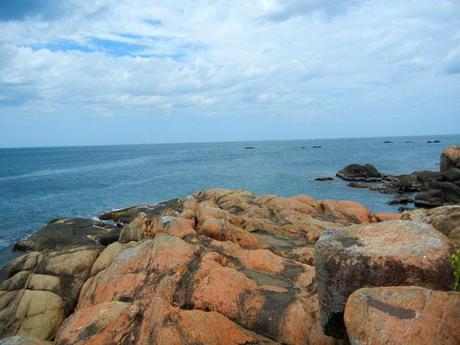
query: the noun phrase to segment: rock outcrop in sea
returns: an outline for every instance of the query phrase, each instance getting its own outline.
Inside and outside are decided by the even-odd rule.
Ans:
[[[385,193],[392,193],[397,195],[389,204],[403,204],[414,203],[414,206],[424,208],[430,208],[448,205],[460,204],[460,146],[450,146],[443,151],[440,158],[440,171],[416,171],[412,173],[403,175],[388,175],[380,173],[375,167],[369,164],[350,164],[338,172],[337,176],[347,181],[351,181],[348,186],[356,188],[364,188]]]
[[[61,219],[51,223],[22,243],[18,248],[31,250],[8,265],[6,279],[0,283],[0,332],[1,344],[135,344],[345,344],[349,326],[352,342],[364,344],[360,337],[371,340],[376,326],[369,327],[366,335],[360,328],[359,314],[347,313],[349,309],[362,310],[361,303],[369,303],[369,299],[357,295],[364,286],[415,285],[437,301],[444,297],[431,289],[448,290],[452,288],[451,267],[446,265],[453,247],[448,237],[456,238],[458,232],[439,220],[440,214],[452,214],[451,210],[433,214],[409,214],[402,216],[410,220],[395,220],[401,216],[390,214],[375,214],[361,205],[350,201],[316,200],[304,195],[281,197],[273,195],[258,196],[249,192],[213,189],[155,205],[138,206],[105,214],[97,221]],[[328,315],[329,291],[341,291],[351,286],[343,296],[357,296],[349,306],[346,298],[340,301],[341,333],[328,332],[323,321]],[[360,264],[354,266],[341,251],[330,268],[324,258],[336,249],[324,250],[332,237]],[[459,329],[443,329],[439,326],[438,333],[449,338],[460,339]],[[380,301],[379,292],[364,292],[380,303],[396,305],[398,299]],[[450,315],[452,324],[460,322],[460,316],[453,311]],[[448,292],[448,299],[456,303],[459,293]],[[460,224],[460,219],[450,215],[449,224]],[[419,329],[422,335],[428,323],[422,319]],[[392,249],[396,252],[386,259],[378,253],[389,253]],[[336,273],[333,284],[324,283]],[[52,232],[56,233],[55,241],[48,241]],[[375,274],[366,277],[367,267]],[[397,291],[399,296],[407,293],[403,289]],[[372,322],[380,321],[376,313]],[[343,327],[345,310],[346,333]],[[357,277],[356,282],[350,281],[350,277]]]

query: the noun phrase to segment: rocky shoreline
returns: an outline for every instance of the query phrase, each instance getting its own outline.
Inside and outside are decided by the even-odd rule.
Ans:
[[[394,175],[384,174],[380,172],[371,164],[351,164],[345,167],[337,173],[337,177],[349,182],[347,186],[355,188],[362,188],[383,193],[393,194],[396,196],[388,203],[394,205],[401,204],[406,205],[400,208],[401,211],[412,209],[407,206],[413,203],[413,207],[430,208],[448,205],[460,204],[460,146],[450,146],[441,153],[440,160],[440,171],[416,171],[412,173],[403,175]]]
[[[213,189],[154,205],[142,205],[103,214],[99,221],[76,218],[56,219],[28,238],[17,243],[16,249],[26,251],[6,267],[5,277],[0,286],[0,344],[302,344],[369,344],[410,343],[413,338],[420,344],[458,344],[460,337],[459,323],[460,293],[454,291],[450,255],[460,247],[460,205],[410,211],[402,214],[374,214],[362,205],[350,201],[316,200],[304,195],[281,197],[273,195],[258,196],[249,192]],[[410,322],[414,332],[403,332]],[[368,320],[363,310],[373,309]]]

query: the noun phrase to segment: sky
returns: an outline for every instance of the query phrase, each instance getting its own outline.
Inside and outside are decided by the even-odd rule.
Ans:
[[[142,143],[327,138],[460,133],[460,1],[456,0],[200,0],[189,1],[120,0],[0,0],[0,147],[86,145]]]

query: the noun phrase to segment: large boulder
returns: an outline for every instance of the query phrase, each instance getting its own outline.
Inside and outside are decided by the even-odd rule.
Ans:
[[[346,301],[352,292],[360,288],[368,286],[388,286],[415,285],[440,290],[450,290],[453,286],[452,268],[449,261],[452,249],[448,238],[427,224],[408,221],[395,220],[369,225],[355,225],[348,227],[324,232],[316,244],[315,263],[316,275],[321,312],[321,323],[325,334],[338,338],[345,337],[345,331],[343,321],[343,313]]]
[[[460,344],[460,292],[450,292],[436,291],[423,288],[410,286],[404,287],[364,288],[356,291],[349,297],[346,305],[344,317],[348,336],[351,345],[371,344],[376,345],[393,345],[406,344],[429,345],[437,344],[448,345],[455,345]]]
[[[455,168],[460,169],[460,146],[451,146],[447,148],[442,152],[441,157],[440,168],[441,172],[445,172],[452,168]]]
[[[436,229],[448,237],[452,242],[455,248],[460,248],[460,205],[453,205],[451,206],[443,206],[431,209],[418,209],[406,212],[401,215],[401,219],[427,223],[432,225]]]
[[[349,164],[335,175],[345,180],[352,181],[361,181],[370,182],[381,181],[383,178],[382,174],[371,164],[363,164],[365,165],[357,164]]]
[[[17,242],[14,249],[21,251],[41,251],[46,249],[53,250],[62,250],[68,247],[79,246],[100,246],[106,242],[108,238],[112,238],[112,242],[118,240],[118,237],[120,229],[114,225],[90,219],[78,218],[61,218],[53,221],[28,237]]]

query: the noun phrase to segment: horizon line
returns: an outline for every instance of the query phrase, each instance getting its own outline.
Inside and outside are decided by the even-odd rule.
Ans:
[[[425,137],[429,136],[433,137],[443,137],[460,135],[460,133],[452,133],[448,134],[428,134],[406,135],[366,136],[346,137],[314,138],[277,139],[257,139],[235,140],[210,141],[164,142],[131,143],[107,144],[92,144],[70,145],[63,145],[21,146],[0,146],[0,150],[9,149],[30,149],[53,148],[68,148],[91,147],[129,146],[158,145],[194,144],[209,144],[232,143],[243,143],[266,142],[296,141],[329,140],[353,139],[390,138],[406,138]]]

